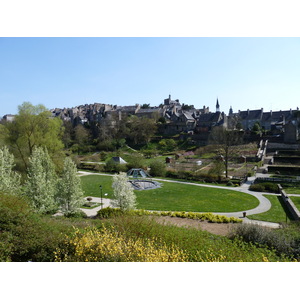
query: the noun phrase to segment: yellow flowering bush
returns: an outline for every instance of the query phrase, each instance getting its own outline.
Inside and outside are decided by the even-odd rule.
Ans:
[[[73,237],[67,238],[64,246],[55,250],[55,261],[96,262],[180,262],[187,261],[187,256],[183,251],[173,245],[167,248],[166,244],[153,238],[147,240],[127,238],[116,231],[112,228],[109,229],[105,227],[99,230],[95,228],[89,228],[82,231],[76,228]]]
[[[211,213],[184,212],[180,212],[164,211],[160,212],[154,211],[149,211],[141,209],[132,210],[128,211],[123,211],[118,208],[107,207],[98,211],[97,217],[102,219],[106,218],[110,218],[126,214],[129,215],[141,216],[145,215],[164,216],[176,217],[192,219],[199,220],[206,220],[213,223],[242,223],[241,219],[234,217],[227,217],[223,215],[219,215]]]

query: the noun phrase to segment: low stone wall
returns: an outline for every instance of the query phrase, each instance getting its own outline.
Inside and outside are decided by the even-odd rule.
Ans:
[[[281,186],[282,185],[278,184],[278,188],[280,192],[283,202],[286,207],[291,214],[294,220],[300,220],[300,213],[299,211],[293,202],[288,196]]]

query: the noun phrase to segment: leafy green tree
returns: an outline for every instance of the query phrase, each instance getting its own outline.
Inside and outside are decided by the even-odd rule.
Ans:
[[[134,190],[132,186],[128,181],[128,178],[126,174],[122,172],[118,175],[114,175],[113,178],[112,188],[113,188],[114,199],[110,201],[113,207],[119,208],[122,210],[131,210],[136,208],[136,195],[134,194]]]
[[[80,124],[76,126],[74,130],[75,134],[75,143],[80,146],[77,148],[79,149],[82,151],[83,151],[87,148],[86,145],[88,145],[90,142],[90,135],[89,130],[85,128],[82,124]]]
[[[146,103],[142,105],[141,108],[144,109],[150,108],[150,104],[146,104]]]
[[[65,214],[69,214],[77,212],[84,203],[85,202],[80,179],[77,175],[77,170],[76,165],[70,157],[66,157],[64,161],[64,166],[63,170],[62,175],[58,182],[57,198],[61,206],[62,212]]]
[[[108,172],[115,173],[123,172],[127,170],[127,165],[125,164],[121,164],[116,162],[112,159],[111,159],[107,161],[104,167],[104,170]]]
[[[261,133],[262,131],[262,129],[259,122],[255,122],[255,123],[252,128],[251,131],[253,134],[257,134],[257,135]]]
[[[19,193],[21,188],[20,183],[20,175],[17,173],[13,171],[13,167],[15,166],[13,154],[10,154],[8,149],[7,147],[3,147],[0,151],[0,192],[8,193],[11,194],[15,195]]]
[[[148,144],[156,132],[157,130],[157,125],[154,119],[144,118],[139,118],[135,116],[131,116],[128,120],[127,122],[127,126],[129,129],[129,138],[134,141],[135,144]]]
[[[63,124],[64,129],[63,131],[62,142],[63,142],[65,147],[68,148],[72,145],[72,138],[74,134],[74,131],[72,123],[69,121],[64,121]]]
[[[124,146],[126,142],[125,138],[129,135],[129,129],[127,126],[127,117],[123,116],[120,119],[118,115],[114,115],[105,118],[101,120],[101,121],[98,125],[98,149],[101,150],[112,151],[116,149],[120,148]]]
[[[176,140],[170,139],[162,139],[158,144],[160,150],[164,152],[174,151],[175,150],[177,145],[175,141]]]
[[[166,166],[164,162],[160,160],[154,160],[150,165],[150,175],[153,176],[158,176],[162,177],[165,176],[166,172]]]
[[[223,175],[225,168],[224,164],[221,158],[217,159],[216,158],[213,162],[212,168],[209,170],[209,174],[214,175],[216,175],[218,177],[218,181],[221,182],[221,179]]]
[[[1,131],[1,135],[5,143],[13,153],[16,159],[22,160],[23,167],[28,168],[28,158],[32,155],[34,147],[46,147],[49,153],[52,157],[56,156],[60,156],[60,152],[63,148],[62,138],[63,130],[62,121],[58,118],[52,118],[50,112],[42,105],[33,106],[30,102],[25,102],[18,107],[18,113],[15,117],[14,121],[5,123]]]
[[[143,149],[142,152],[145,157],[146,158],[150,158],[157,155],[157,150],[154,148],[150,149],[152,148],[147,148],[149,149]]]
[[[128,164],[127,165],[128,169],[135,168],[146,168],[146,163],[144,157],[139,153],[134,153],[129,156],[127,160]]]
[[[39,147],[35,147],[31,156],[29,159],[29,162],[27,180],[25,183],[25,193],[35,210],[40,213],[54,213],[58,208],[58,204],[56,200],[56,196],[57,176],[55,172],[55,167],[50,157],[46,148]]]

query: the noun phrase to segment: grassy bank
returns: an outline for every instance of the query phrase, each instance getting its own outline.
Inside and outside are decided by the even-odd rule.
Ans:
[[[26,202],[26,199],[0,195],[0,261],[16,261],[20,262],[33,261],[42,262],[55,261],[162,261],[212,262],[217,261],[286,261],[290,259],[279,256],[272,250],[265,248],[261,248],[253,244],[236,239],[232,240],[226,237],[218,236],[204,231],[188,228],[180,228],[176,226],[158,224],[152,217],[144,216],[120,216],[103,220],[78,217],[71,219],[39,215],[33,212]]]

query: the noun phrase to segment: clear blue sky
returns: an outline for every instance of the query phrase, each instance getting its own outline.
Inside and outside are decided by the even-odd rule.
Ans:
[[[265,111],[295,109],[300,105],[300,38],[187,38],[104,38],[5,38],[0,38],[0,116],[17,113],[17,107],[26,100],[34,104],[43,104],[49,109],[54,108],[72,107],[83,104],[95,102],[122,105],[130,105],[148,103],[157,107],[170,93],[173,99],[179,99],[181,103],[192,104],[198,109],[208,105],[211,111],[215,110],[217,96],[222,110],[227,114],[231,105],[235,113],[239,110],[256,109],[263,107]]]

